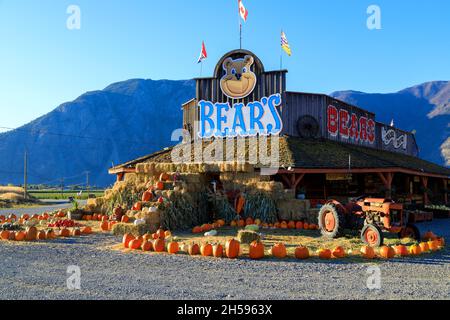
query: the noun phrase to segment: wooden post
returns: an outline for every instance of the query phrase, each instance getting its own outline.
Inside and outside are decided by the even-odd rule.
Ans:
[[[429,200],[427,191],[428,185],[428,177],[422,176],[421,178],[423,189],[424,187],[424,193],[423,197],[424,201],[424,205],[428,205],[429,204]]]
[[[124,173],[122,172],[120,173],[118,173],[117,176],[117,182],[123,181],[124,175]]]
[[[385,174],[381,172],[378,172],[378,174],[384,185],[385,185],[386,191],[385,197],[389,199],[392,197],[392,183],[394,175],[394,173],[392,172],[388,172]]]

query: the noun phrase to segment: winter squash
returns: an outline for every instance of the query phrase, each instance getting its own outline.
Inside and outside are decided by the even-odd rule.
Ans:
[[[227,241],[225,247],[225,253],[228,258],[233,259],[237,258],[239,256],[240,252],[240,242],[234,239],[231,239]]]
[[[198,244],[191,244],[188,248],[188,254],[192,256],[197,255],[201,254],[200,253],[200,248]]]
[[[230,226],[234,228],[237,227],[237,223],[234,219],[232,222],[231,220]]]
[[[45,233],[46,239],[54,239],[56,238],[56,234],[55,233],[52,229],[48,229]]]
[[[165,173],[161,173],[159,180],[162,182],[165,182],[169,180],[170,178],[169,174]]]
[[[156,235],[157,235],[159,239],[163,239],[164,241],[165,237],[165,231],[162,229],[158,229],[156,233]]]
[[[92,215],[86,215],[86,219],[87,221],[91,221],[92,219]]]
[[[101,220],[102,222],[110,220],[109,219],[109,217],[107,215],[103,215]]]
[[[427,242],[428,246],[430,251],[437,251],[438,249],[438,242],[435,240],[431,240]]]
[[[310,224],[309,226],[309,230],[318,230],[318,226],[315,224]]]
[[[241,219],[239,219],[237,224],[239,228],[241,228],[245,227],[245,220]]]
[[[410,254],[413,255],[420,255],[421,253],[421,249],[419,245],[412,245],[409,249]]]
[[[153,193],[150,191],[145,191],[143,194],[142,198],[142,202],[147,202],[151,201],[153,197]]]
[[[397,255],[402,256],[406,256],[408,255],[408,251],[406,247],[407,246],[402,245],[398,245],[395,247],[395,251]]]
[[[130,241],[129,244],[129,248],[133,250],[137,250],[141,248],[142,242],[140,239],[136,238],[136,239]]]
[[[288,226],[289,229],[295,229],[296,227],[296,223],[293,221],[289,221]]]
[[[254,223],[253,219],[250,217],[249,217],[245,220],[245,224],[248,225],[253,225]]]
[[[170,242],[168,245],[168,246],[167,250],[169,254],[177,254],[179,250],[179,244],[176,242]]]
[[[106,231],[110,230],[109,229],[109,225],[108,221],[102,221],[100,226],[101,228],[101,230]]]
[[[320,259],[331,259],[332,255],[332,254],[331,250],[327,249],[321,249],[318,251],[318,255]]]
[[[24,241],[25,237],[26,237],[26,233],[23,231],[19,231],[15,233],[15,240],[18,241]]]
[[[92,228],[88,226],[86,226],[81,229],[82,234],[86,234],[85,235],[93,233],[92,232]]]
[[[192,233],[197,234],[202,233],[202,228],[199,226],[197,226],[193,228]]]
[[[296,223],[296,229],[300,230],[303,229],[303,222],[299,221]]]
[[[360,251],[364,258],[369,259],[373,259],[375,256],[375,252],[373,248],[369,246],[363,246],[360,250]]]
[[[429,247],[427,242],[423,242],[419,244],[420,248],[421,248],[421,252],[424,253],[430,251]]]
[[[277,223],[274,223],[273,227],[277,229],[281,228],[280,227],[280,222],[275,222]]]
[[[158,181],[160,182],[157,182],[155,188],[156,190],[160,190],[160,191],[164,190],[164,183],[162,181]]]
[[[256,220],[255,218],[254,224],[258,226],[262,225],[262,221],[261,220],[257,218]]]
[[[283,229],[287,229],[288,227],[288,223],[286,221],[282,221],[280,225],[280,228]]]
[[[201,245],[200,250],[201,255],[206,257],[211,256],[212,256],[212,245],[207,243]]]
[[[10,232],[6,230],[4,230],[0,232],[0,236],[2,240],[8,240],[9,236],[9,234]]]
[[[10,232],[8,239],[8,240],[13,241],[15,241],[15,236],[16,232],[12,231],[13,232]]]
[[[305,222],[303,224],[303,229],[305,230],[309,230],[309,223]]]
[[[379,251],[379,253],[382,258],[389,259],[393,258],[395,256],[395,252],[394,248],[393,248],[389,246],[382,246]]]
[[[309,252],[308,248],[303,246],[302,246],[295,248],[295,257],[298,259],[308,259],[310,255]]]
[[[32,241],[36,240],[37,234],[38,231],[36,227],[32,226],[26,228],[26,241]]]
[[[92,216],[92,220],[94,221],[98,221],[98,215],[97,214],[93,214]]]
[[[67,228],[62,228],[59,232],[59,236],[62,237],[70,237],[71,233],[69,229]]]
[[[46,238],[46,236],[45,231],[38,231],[37,235],[36,240],[45,240]]]
[[[340,246],[336,247],[332,252],[332,256],[336,258],[341,258],[345,257],[345,250]]]
[[[277,258],[285,258],[287,255],[287,251],[285,245],[282,243],[277,243],[272,247],[271,251],[272,255]]]
[[[165,242],[164,240],[159,238],[159,239],[154,240],[153,244],[153,248],[155,252],[164,252],[165,250]]]
[[[74,230],[73,228],[72,235],[75,236],[81,236],[81,230],[79,228],[75,228]]]
[[[218,221],[217,219],[217,225],[218,223],[219,227],[221,227],[225,226],[226,223],[225,222],[223,219],[219,219]]]
[[[265,248],[263,243],[259,241],[254,241],[250,244],[249,251],[249,257],[252,259],[260,259],[264,258],[264,256]]]
[[[132,234],[128,234],[128,233],[123,236],[122,243],[125,248],[128,248],[129,246],[129,242],[135,239],[135,238]]]
[[[223,257],[223,246],[219,244],[215,244],[212,248],[212,253],[213,257],[219,258]]]
[[[152,250],[153,248],[152,242],[147,240],[144,240],[142,243],[141,247],[142,251],[143,251],[147,252]]]
[[[132,208],[133,211],[141,211],[142,209],[142,203],[140,202],[136,202]]]
[[[166,230],[164,234],[165,238],[166,239],[172,237],[172,235],[171,231],[167,230],[167,232]]]
[[[121,221],[123,223],[128,223],[129,221],[129,217],[127,215],[123,215],[125,216],[122,216]]]

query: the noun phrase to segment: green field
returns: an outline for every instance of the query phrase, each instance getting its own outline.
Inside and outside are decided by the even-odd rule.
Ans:
[[[70,190],[66,190],[62,193],[61,191],[51,190],[32,190],[28,193],[35,198],[43,200],[45,199],[58,200],[64,200],[70,198],[68,197],[72,197],[75,199],[83,200],[87,199],[89,194],[93,194],[97,197],[99,197],[103,196],[104,192],[103,190],[94,190],[88,193],[87,192],[83,192],[80,198],[78,198],[78,193],[79,191]]]

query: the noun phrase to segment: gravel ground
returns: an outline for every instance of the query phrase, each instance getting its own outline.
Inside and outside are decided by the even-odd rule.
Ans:
[[[2,273],[0,280],[0,299],[186,299],[357,299],[450,299],[450,253],[448,248],[438,253],[414,258],[394,259],[386,262],[366,263],[352,263],[347,260],[323,262],[316,260],[301,262],[293,260],[275,261],[271,260],[261,261],[217,259],[197,257],[139,254],[128,254],[107,249],[111,245],[115,244],[121,240],[105,233],[93,236],[42,243],[27,243],[19,244],[0,242],[0,269]],[[81,290],[68,290],[66,283],[68,276],[67,269],[68,265],[78,265],[81,271]],[[378,265],[381,271],[381,289],[371,291],[367,287],[367,267]],[[450,237],[450,220],[438,220],[429,226],[437,233]]]

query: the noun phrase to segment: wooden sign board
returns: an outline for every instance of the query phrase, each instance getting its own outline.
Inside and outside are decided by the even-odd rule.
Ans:
[[[337,181],[352,180],[352,174],[327,174],[326,176],[326,180],[329,181]]]

